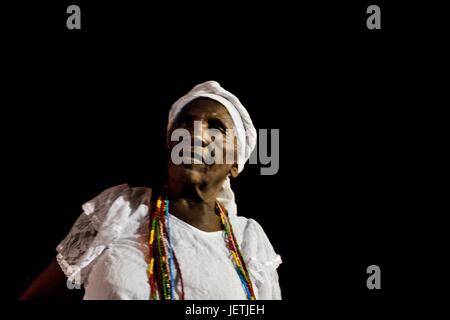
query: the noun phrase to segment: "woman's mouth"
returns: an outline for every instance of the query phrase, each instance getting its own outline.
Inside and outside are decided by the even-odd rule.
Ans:
[[[202,154],[198,152],[192,152],[190,156],[184,156],[181,158],[182,162],[182,164],[197,164],[210,165],[214,164],[214,160],[211,156],[206,153]]]

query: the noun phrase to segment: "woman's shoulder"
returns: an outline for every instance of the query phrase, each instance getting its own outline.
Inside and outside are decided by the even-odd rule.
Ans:
[[[142,204],[150,206],[152,197],[152,188],[148,187],[133,187],[126,183],[124,184],[116,185],[103,190],[88,201],[82,204],[83,213],[88,216],[94,226],[94,228],[98,230],[102,225],[106,225],[109,220],[112,222],[119,221],[118,216],[132,216]]]
[[[238,229],[248,233],[249,232],[253,233],[257,233],[264,232],[262,227],[256,220],[252,218],[248,218],[244,216],[232,215],[229,218],[232,225],[235,230]]]
[[[141,219],[146,215],[148,211],[146,206],[140,204],[148,204],[151,198],[152,189],[147,187],[131,187],[128,183],[113,186],[103,190],[90,200],[86,202],[82,205],[83,211],[73,225],[66,237],[60,243],[57,248],[58,253],[57,260],[65,274],[77,283],[82,283],[85,281],[90,269],[91,263],[102,253],[105,248],[126,231],[132,234],[139,228]]]
[[[126,183],[121,184],[117,185],[105,189],[89,200],[82,205],[84,212],[88,215],[94,212],[99,210],[104,207],[108,207],[112,205],[118,198],[123,198],[128,201],[137,202],[147,202],[151,200],[152,194],[152,188],[148,187],[133,187]]]
[[[247,218],[243,216],[233,216],[229,218],[235,233],[238,238],[240,238],[243,245],[256,245],[265,247],[270,246],[271,248],[271,244],[269,239],[261,224],[252,218]]]
[[[246,258],[246,262],[252,271],[269,270],[275,270],[282,262],[280,255],[277,254],[273,246],[261,224],[254,219],[241,216],[230,217],[234,231],[243,254]]]

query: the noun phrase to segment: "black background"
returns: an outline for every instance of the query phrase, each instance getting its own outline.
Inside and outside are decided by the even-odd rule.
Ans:
[[[19,294],[54,256],[54,250],[81,211],[80,205],[107,187],[126,182],[134,186],[150,185],[164,181],[166,159],[164,137],[168,111],[172,103],[197,83],[213,79],[237,95],[249,111],[257,128],[280,129],[280,170],[276,176],[260,176],[258,165],[249,165],[234,183],[240,214],[260,222],[283,260],[279,270],[284,302],[272,308],[301,311],[302,306],[318,312],[351,312],[363,316],[397,305],[401,296],[419,294],[419,285],[428,282],[419,276],[411,283],[411,268],[424,260],[418,255],[425,226],[419,231],[411,226],[424,222],[414,217],[422,208],[423,200],[418,188],[425,173],[419,172],[428,122],[424,109],[416,106],[433,104],[430,95],[424,93],[424,84],[434,78],[423,74],[435,69],[435,53],[429,56],[435,20],[420,20],[439,9],[376,1],[382,12],[382,30],[366,30],[367,2],[353,3],[319,2],[315,4],[276,2],[259,3],[197,1],[182,4],[174,2],[154,3],[63,1],[52,4],[24,4],[8,11],[15,15],[8,23],[6,54],[7,80],[4,89],[9,98],[6,104],[4,122],[5,151],[8,155],[4,185],[9,190],[7,220],[14,236],[6,245],[8,280],[4,291],[9,299],[16,299]],[[69,4],[81,5],[82,30],[67,30],[65,10]],[[372,264],[380,265],[382,273],[382,289],[369,291],[366,286],[366,267]]]

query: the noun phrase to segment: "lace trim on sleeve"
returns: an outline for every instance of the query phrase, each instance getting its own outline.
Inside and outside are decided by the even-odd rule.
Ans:
[[[98,237],[99,232],[105,219],[111,205],[123,191],[127,189],[129,185],[123,184],[106,190],[96,197],[82,206],[84,212],[80,215],[63,241],[58,245],[56,249],[58,253],[56,257],[57,261],[65,275],[68,277],[68,283],[78,286],[85,282],[89,270],[89,266],[92,261],[102,253],[105,248],[105,241],[101,241],[103,237]],[[110,235],[118,234],[121,230],[115,230],[113,225],[110,229]]]

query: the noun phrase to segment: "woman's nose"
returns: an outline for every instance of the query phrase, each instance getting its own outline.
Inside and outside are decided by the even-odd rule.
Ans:
[[[193,141],[192,141],[194,146],[199,146],[204,147],[208,146],[209,142],[206,138],[205,134],[201,135],[197,134],[194,134],[193,137]]]
[[[193,140],[194,145],[196,145],[204,147],[208,146],[211,141],[211,139],[210,135],[208,131],[208,124],[205,122],[197,121],[194,125],[194,131],[190,133],[192,134]]]

